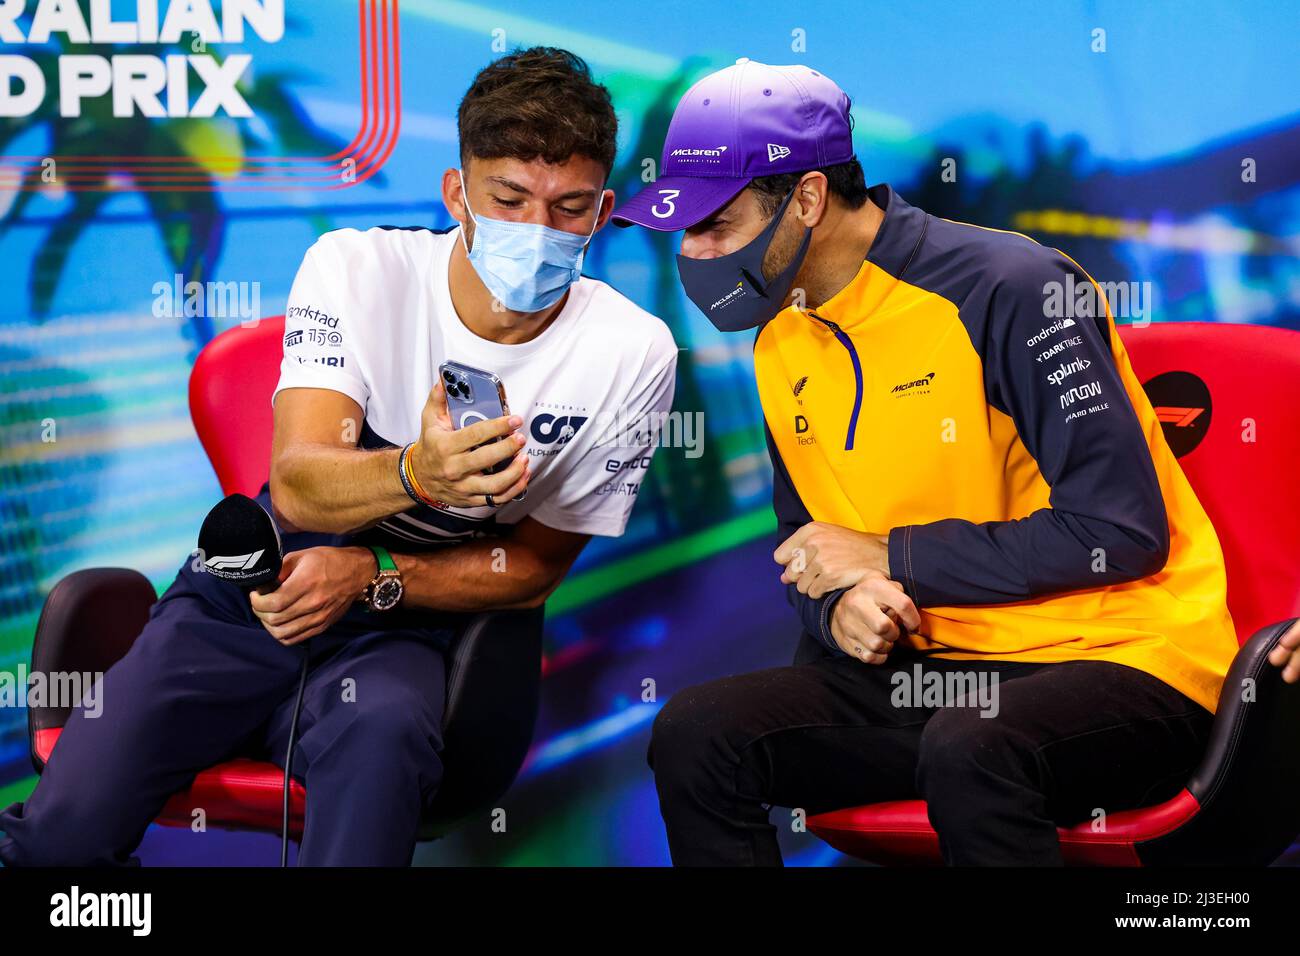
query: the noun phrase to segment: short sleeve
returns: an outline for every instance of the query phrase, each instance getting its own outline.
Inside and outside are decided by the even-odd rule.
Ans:
[[[658,441],[659,432],[672,406],[675,385],[676,349],[674,345],[666,361],[641,379],[640,386],[621,409],[610,411],[589,424],[595,428],[595,440],[586,446],[583,456],[572,463],[556,490],[531,513],[536,520],[557,530],[617,537],[623,534]]]
[[[346,299],[336,284],[327,277],[333,274],[324,260],[328,256],[319,240],[307,252],[295,278],[286,307],[283,353],[280,376],[274,395],[286,388],[303,387],[333,390],[348,395],[364,410],[370,394],[359,363],[358,343],[352,340],[358,330],[350,327]]]

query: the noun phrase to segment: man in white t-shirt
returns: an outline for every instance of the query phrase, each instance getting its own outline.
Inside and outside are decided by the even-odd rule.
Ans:
[[[0,814],[0,858],[6,865],[124,864],[166,799],[205,767],[247,751],[282,762],[303,650],[311,662],[293,767],[310,794],[299,864],[407,865],[414,849],[421,813],[441,783],[441,723],[453,613],[541,606],[592,535],[621,535],[673,394],[676,350],[667,326],[600,281],[580,276],[583,251],[613,210],[614,192],[603,187],[614,161],[616,122],[608,94],[577,56],[539,47],[505,56],[480,72],[458,109],[462,164],[442,176],[442,199],[460,225],[442,234],[420,229],[338,230],[322,237],[309,249],[289,296],[281,377],[274,396],[274,444],[269,485],[260,498],[284,532],[285,557],[277,591],[252,594],[185,565],[130,651],[103,679],[103,721],[75,709],[32,797]],[[510,413],[453,427],[439,368],[447,360],[495,375],[504,387]]]

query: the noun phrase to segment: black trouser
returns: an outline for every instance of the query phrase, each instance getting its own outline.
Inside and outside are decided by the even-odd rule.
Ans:
[[[187,560],[126,655],[103,674],[96,696],[104,704],[98,717],[75,707],[30,798],[0,810],[0,863],[6,866],[101,866],[128,865],[148,826],[173,794],[189,786],[200,770],[236,757],[251,756],[283,765],[303,655],[310,650],[311,659],[294,753],[295,776],[308,792],[299,866],[408,866],[415,848],[423,807],[433,799],[441,780],[442,723],[446,688],[446,654],[454,625],[438,615],[397,609],[378,617],[357,604],[325,632],[300,645],[285,647],[272,638],[252,612],[246,591],[195,569]],[[342,543],[332,536],[299,532],[283,534],[284,551]]]
[[[885,800],[924,799],[949,865],[1061,865],[1056,828],[1122,810],[1151,805],[1172,797],[1185,785],[1205,748],[1213,716],[1201,706],[1146,672],[1109,662],[1081,661],[1052,664],[927,659],[900,647],[880,666],[845,656],[831,657],[805,635],[796,664],[712,681],[676,693],[656,718],[649,752],[674,865],[780,865],[781,857],[767,805],[803,809],[809,814]],[[970,683],[954,685],[958,695],[947,703],[923,696],[933,672],[986,682],[983,706]]]

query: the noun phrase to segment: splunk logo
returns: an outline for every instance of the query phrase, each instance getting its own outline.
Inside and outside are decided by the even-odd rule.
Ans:
[[[1059,385],[1067,378],[1076,373],[1090,368],[1092,363],[1087,358],[1079,358],[1067,364],[1063,363],[1059,365],[1058,369],[1047,376],[1047,381],[1053,385]]]
[[[1072,318],[1065,318],[1045,328],[1041,329],[1039,333],[1027,340],[1026,345],[1032,347],[1044,341],[1048,338],[1065,329],[1076,326],[1076,321]]]
[[[148,936],[151,931],[151,894],[147,892],[82,893],[77,885],[73,885],[68,893],[57,893],[51,896],[50,926],[65,928],[94,927],[118,927],[131,928],[133,936]]]

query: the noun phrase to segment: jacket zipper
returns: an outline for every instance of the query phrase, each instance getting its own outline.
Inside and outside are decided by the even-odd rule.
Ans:
[[[854,447],[854,439],[857,423],[861,408],[864,387],[861,365],[857,351],[851,340],[836,323],[825,319],[811,311],[811,315],[830,329],[836,338],[845,348],[849,353],[855,377],[855,394],[853,408],[850,416],[844,449],[850,452]]]

